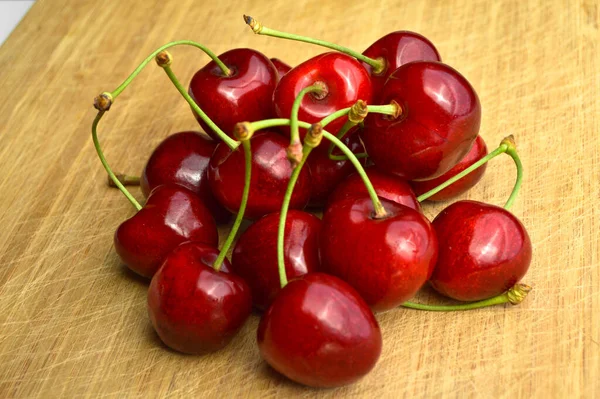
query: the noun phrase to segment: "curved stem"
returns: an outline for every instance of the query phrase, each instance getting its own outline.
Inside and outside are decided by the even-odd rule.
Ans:
[[[515,145],[511,146],[510,144],[506,152],[514,161],[516,165],[517,171],[517,176],[516,181],[510,196],[504,206],[505,210],[509,210],[516,198],[520,189],[522,181],[523,175],[523,166],[519,157],[517,153]]]
[[[324,87],[322,83],[316,83],[301,90],[295,99],[291,109],[290,126],[290,144],[300,143],[298,123],[298,112],[301,105],[303,99],[306,94],[311,93],[323,93]]]
[[[323,128],[324,128],[330,123],[336,119],[347,115],[351,109],[353,107],[348,107],[339,110],[329,115],[321,120],[320,122]]]
[[[213,265],[213,268],[217,271],[219,271],[226,256],[235,238],[243,219],[248,200],[250,188],[251,176],[252,154],[250,140],[243,140],[242,145],[244,150],[245,160],[245,174],[243,194],[238,212],[236,218],[227,238],[218,256]]]
[[[139,186],[141,180],[140,176],[132,176],[120,173],[116,173],[115,175],[116,177],[123,185],[128,186]],[[117,187],[111,177],[109,175],[108,180],[108,185],[111,187]]]
[[[100,111],[95,118],[92,125],[92,137],[94,145],[101,162],[109,176],[115,185],[125,196],[133,205],[138,211],[143,208],[139,203],[131,194],[119,180],[113,172],[105,158],[102,150],[99,143],[97,135],[97,127],[105,111]]]
[[[190,106],[201,118],[226,144],[232,150],[238,147],[239,143],[234,140],[222,131],[204,112],[195,102],[177,79],[169,65],[162,66],[162,67],[173,84],[188,103]]]

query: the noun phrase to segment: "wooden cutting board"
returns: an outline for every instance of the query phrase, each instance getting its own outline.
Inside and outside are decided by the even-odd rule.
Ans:
[[[39,0],[0,50],[0,365],[0,397],[69,397],[84,396],[329,397],[591,397],[600,393],[600,266],[599,262],[600,186],[600,64],[599,3],[591,0],[537,1],[510,0],[346,1],[154,1]],[[119,192],[106,186],[106,175],[95,154],[89,130],[95,114],[91,99],[103,90],[113,90],[154,48],[174,39],[194,39],[221,53],[231,48],[249,46],[294,65],[324,50],[314,46],[253,35],[241,19],[244,11],[271,27],[327,39],[361,50],[389,31],[404,29],[421,32],[435,43],[445,61],[463,73],[477,90],[483,107],[482,135],[492,150],[506,134],[515,134],[526,171],[523,188],[513,210],[529,231],[534,247],[533,263],[524,281],[535,288],[523,304],[461,313],[430,313],[399,309],[378,315],[384,337],[384,350],[376,369],[355,385],[333,390],[313,390],[294,384],[275,373],[261,360],[254,341],[259,316],[254,315],[227,349],[204,357],[183,356],[164,348],[153,331],[145,309],[147,283],[124,269],[113,249],[112,236],[118,224],[135,211]],[[138,174],[154,146],[172,132],[198,128],[190,110],[160,70],[152,63],[119,98],[101,125],[100,139],[110,163],[118,170]],[[490,162],[486,176],[466,197],[503,205],[516,174],[508,156]],[[185,83],[208,59],[193,48],[173,49],[175,72]],[[431,218],[447,204],[425,205],[425,213]],[[417,299],[434,303],[440,299],[427,290]]]

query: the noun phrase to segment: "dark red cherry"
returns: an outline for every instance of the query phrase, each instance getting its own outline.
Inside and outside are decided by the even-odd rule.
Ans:
[[[195,242],[188,242],[180,245],[169,254],[151,282],[148,294],[148,310],[152,324],[162,341],[170,348],[187,354],[202,354],[218,350],[227,345],[242,326],[251,312],[251,294],[249,288],[242,278],[230,273],[230,265],[226,259],[217,273],[212,266],[219,253],[218,249]]]
[[[277,371],[296,382],[313,387],[336,387],[352,383],[365,375],[374,367],[381,353],[382,341],[380,328],[373,314],[364,301],[352,287],[337,278],[321,273],[310,273],[289,282],[283,289],[261,319],[257,335],[258,347],[263,358]]]
[[[266,131],[256,132],[251,139],[252,159],[252,171],[249,197],[245,213],[245,217],[249,219],[255,219],[266,214],[278,211],[282,204],[284,195],[292,172],[292,168],[286,154],[286,149],[289,144],[289,140],[276,133]],[[231,212],[236,213],[241,202],[244,183],[245,157],[241,146],[232,152],[224,143],[219,143],[209,163],[208,174],[209,181],[212,191],[221,204]],[[290,204],[291,209],[303,209],[308,202],[310,194],[310,170],[304,167],[298,179]]]
[[[344,54],[335,52],[329,52],[314,57],[296,66],[282,77],[275,90],[273,98],[276,113],[281,118],[289,118],[294,101],[301,90],[318,82],[324,83],[326,93],[310,93],[306,95],[301,104],[298,115],[300,120],[310,123],[315,123],[334,112],[343,108],[350,107],[360,99],[370,103],[372,99],[372,90],[369,75],[357,60]],[[327,125],[326,130],[334,134],[341,128],[347,119],[346,117],[341,117]],[[306,130],[300,129],[302,139]]]
[[[140,185],[144,196],[148,197],[152,189],[162,184],[173,183],[182,185],[195,192],[210,210],[217,223],[226,223],[230,218],[230,214],[216,200],[209,187],[206,171],[210,158],[216,147],[217,143],[196,132],[189,131],[171,134],[157,146],[148,160],[142,173]]]
[[[410,62],[419,61],[441,61],[441,58],[437,50],[431,42],[426,38],[418,33],[407,31],[397,31],[388,34],[380,38],[364,51],[363,55],[375,59],[382,58],[386,65],[385,69],[379,74],[373,74],[372,67],[364,62],[363,65],[367,70],[371,76],[374,96],[378,98],[384,84],[391,73],[392,73],[399,67]]]
[[[278,73],[279,77],[280,78],[285,75],[288,71],[292,69],[292,67],[286,63],[277,58],[271,58],[270,60],[276,68]]]
[[[264,216],[249,227],[239,238],[234,249],[232,257],[232,271],[243,278],[250,285],[254,305],[261,310],[267,309],[280,290],[277,255],[277,237],[280,213],[278,212]],[[307,273],[316,272],[319,267],[319,256],[318,251],[321,226],[321,220],[312,214],[295,210],[290,210],[287,215],[284,237],[284,258],[287,278],[291,280]]]
[[[218,243],[218,234],[216,224],[209,210],[196,195],[185,187],[174,184],[168,184],[156,187],[150,194],[144,207],[133,216],[122,223],[115,232],[114,241],[116,251],[123,262],[133,271],[145,277],[150,278],[154,275],[168,254],[181,243],[187,241],[196,241],[216,247]]]
[[[418,211],[390,201],[381,200],[388,214],[387,218],[373,219],[374,209],[369,198],[349,198],[333,203],[326,211],[323,218],[320,252],[322,271],[337,276],[354,287],[374,311],[382,311],[392,309],[414,296],[431,275],[437,258],[437,241],[434,229],[426,218]]]
[[[466,200],[456,202],[445,209],[436,217],[433,223],[439,242],[439,257],[430,282],[434,289],[443,295],[462,301],[477,301],[498,295],[515,285],[527,272],[532,256],[532,249],[529,236],[521,222],[511,213],[500,207],[479,202]]]
[[[369,179],[373,185],[378,197],[401,204],[421,212],[421,207],[416,197],[409,184],[398,176],[388,174],[381,171],[372,166],[368,166],[365,170]],[[358,173],[354,173],[337,185],[335,189],[329,197],[328,202],[328,206],[347,198],[364,198],[368,196],[368,192],[361,177]]]
[[[396,120],[383,115],[369,114],[365,120],[365,129],[361,130],[361,135],[369,156],[378,168],[387,172],[396,174],[408,180],[427,180],[440,176],[456,165],[468,152],[478,134],[481,116],[481,109],[477,95],[467,80],[454,69],[442,63],[425,61],[405,64],[391,74],[381,92],[381,103],[387,104],[395,100],[402,108],[401,114]]]
[[[266,56],[255,50],[244,48],[239,48],[225,52],[218,57],[232,72],[231,76],[226,76],[215,62],[211,61],[194,75],[190,83],[189,94],[214,123],[222,129],[227,135],[232,136],[235,124],[239,122],[263,120],[275,116],[272,104],[272,95],[278,80],[276,68]],[[218,136],[196,115],[200,124],[207,133],[218,141]]]
[[[414,181],[410,183],[417,196],[425,193],[433,189],[466,169],[482,158],[487,155],[488,151],[485,143],[481,136],[478,136],[467,155],[456,165],[450,170],[441,176],[431,180],[423,181]],[[435,201],[442,201],[450,199],[460,195],[466,192],[477,184],[484,175],[487,164],[484,164],[464,177],[439,192],[428,198],[428,200]]]

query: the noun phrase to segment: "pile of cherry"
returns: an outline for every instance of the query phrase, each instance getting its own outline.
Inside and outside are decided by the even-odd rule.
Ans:
[[[338,50],[318,55],[292,68],[253,49],[234,49],[217,56],[201,44],[189,41],[172,42],[153,52],[115,91],[102,93],[94,101],[99,112],[92,126],[93,141],[110,179],[139,211],[117,228],[114,241],[117,254],[130,269],[151,280],[148,295],[148,310],[153,325],[164,344],[183,353],[200,354],[218,350],[228,344],[249,316],[253,307],[262,314],[256,338],[261,355],[273,368],[296,382],[317,387],[334,387],[354,382],[372,369],[380,356],[383,339],[374,313],[403,307],[439,311],[463,310],[522,301],[530,288],[517,282],[525,275],[531,260],[531,242],[521,222],[508,211],[521,185],[522,167],[512,137],[508,137],[490,154],[479,133],[481,109],[477,93],[461,74],[443,62],[431,41],[416,33],[398,30],[379,39],[361,54],[334,44],[268,29],[249,16],[244,19],[255,33],[314,43]],[[153,151],[140,178],[114,175],[103,154],[97,138],[97,125],[118,96],[147,64],[155,60],[190,106],[207,135],[186,131],[169,136]],[[487,161],[504,152],[513,157],[518,171],[514,189],[504,208],[465,199],[449,205],[431,222],[423,215],[420,203],[425,199],[443,201],[464,193],[481,179]],[[170,68],[174,58],[165,49],[177,45],[190,45],[201,49],[213,60],[195,73],[186,91]],[[446,306],[408,302],[427,282],[439,293],[458,302]],[[124,186],[139,183],[147,200],[143,208]],[[218,251],[218,224],[228,224],[237,213],[226,241]],[[243,218],[254,222],[235,241]],[[225,256],[235,242],[231,262]]]

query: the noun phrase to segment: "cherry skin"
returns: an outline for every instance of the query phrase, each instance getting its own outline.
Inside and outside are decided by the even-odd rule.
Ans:
[[[481,136],[477,136],[476,140],[468,153],[460,162],[447,172],[441,176],[431,180],[423,181],[414,181],[410,183],[416,195],[419,196],[433,189],[466,169],[488,154],[487,147]],[[428,198],[431,201],[444,201],[458,196],[466,192],[477,184],[481,179],[485,172],[487,163],[478,168],[446,188]]]
[[[264,216],[249,227],[239,238],[234,249],[232,257],[232,271],[243,278],[251,288],[253,304],[260,310],[265,310],[272,302],[281,289],[278,270],[277,253],[277,237],[280,213],[278,212]],[[295,210],[290,210],[287,215],[284,237],[284,259],[287,276],[290,280],[305,274],[315,272],[319,269],[319,255],[318,251],[321,220],[312,214]]]
[[[170,135],[156,147],[145,166],[141,176],[141,190],[146,198],[154,188],[162,184],[175,183],[186,187],[197,194],[211,212],[217,223],[227,223],[232,215],[221,206],[212,193],[209,186],[206,172],[210,158],[216,147],[217,143],[196,132],[187,131]]]
[[[369,75],[357,60],[344,54],[335,52],[329,52],[314,57],[296,66],[281,78],[274,92],[273,99],[277,115],[281,118],[289,118],[295,100],[301,90],[318,82],[324,84],[326,93],[310,93],[305,96],[299,109],[298,116],[299,120],[311,123],[316,123],[332,113],[343,108],[350,107],[360,99],[370,103],[372,98],[372,90]],[[348,117],[341,117],[327,125],[326,130],[334,134],[341,128]],[[302,140],[306,129],[300,129]]]
[[[415,295],[431,275],[437,258],[437,241],[434,229],[426,218],[418,211],[390,201],[381,200],[389,215],[384,219],[373,219],[374,210],[370,198],[350,198],[333,203],[324,213],[320,252],[323,271],[340,278],[356,289],[374,311],[385,311],[398,306]]]
[[[125,221],[117,228],[114,238],[115,249],[120,258],[130,269],[144,277],[151,278],[169,253],[182,242],[193,240],[216,247],[218,243],[218,233],[216,224],[209,210],[193,192],[182,186],[174,184],[167,184],[155,188],[150,194],[144,207],[133,216]]]
[[[378,74],[374,74],[371,66],[365,63],[362,64],[367,70],[371,76],[371,80],[375,97],[381,92],[384,84],[391,73],[401,66],[410,62],[419,61],[441,61],[441,58],[435,46],[426,38],[418,33],[407,31],[397,31],[388,34],[380,38],[364,51],[363,55],[374,59],[383,58],[386,65],[385,69]]]
[[[279,78],[280,78],[285,75],[288,71],[292,69],[292,67],[278,58],[271,58],[270,60],[276,68],[278,73]]]
[[[379,197],[403,205],[421,212],[421,207],[410,185],[400,177],[382,172],[373,166],[368,166],[365,170],[378,196]],[[364,198],[368,196],[368,192],[364,184],[362,179],[358,173],[354,173],[340,183],[336,187],[328,199],[328,207],[337,202],[347,198]]]
[[[408,180],[428,180],[440,176],[452,168],[467,154],[478,134],[481,116],[481,108],[477,95],[467,80],[454,69],[442,63],[425,61],[405,64],[391,74],[381,92],[381,102],[385,104],[396,101],[402,109],[401,115],[395,119],[383,115],[369,114],[365,120],[365,128],[360,133],[370,157],[377,167],[387,172],[396,174]]]
[[[266,214],[278,211],[281,207],[286,189],[292,172],[292,168],[285,152],[289,142],[285,137],[276,133],[265,131],[261,131],[254,134],[250,141],[252,152],[252,169],[250,189],[245,215],[246,219],[255,219]],[[245,159],[244,154],[241,148],[231,151],[224,143],[220,143],[211,158],[208,169],[208,177],[210,186],[218,201],[230,211],[236,213],[239,208],[243,192],[244,181]],[[309,201],[311,186],[309,168],[303,168],[297,182],[290,204],[290,209],[303,209]]]
[[[239,48],[225,52],[218,57],[233,73],[229,76],[225,76],[217,64],[212,61],[195,73],[190,83],[189,94],[214,123],[230,136],[233,136],[234,127],[237,122],[264,120],[273,117],[272,95],[278,80],[277,70],[271,61],[263,54],[255,50],[244,48]],[[214,140],[219,140],[217,135],[196,115],[201,126]]]
[[[336,387],[352,383],[368,373],[374,367],[381,353],[382,341],[380,328],[373,314],[364,301],[352,287],[335,277],[321,273],[310,273],[289,282],[281,291],[260,321],[257,336],[258,347],[263,358],[277,371],[296,382],[313,387]]]
[[[219,253],[218,249],[196,242],[187,242],[180,245],[169,254],[151,282],[148,293],[148,310],[152,324],[162,341],[169,347],[180,352],[191,354],[202,354],[218,350],[226,346],[243,325],[251,311],[251,294],[249,288],[242,278],[230,273],[230,265],[226,259],[217,273],[212,266]]]
[[[479,202],[466,200],[456,202],[445,209],[436,217],[433,223],[439,242],[439,257],[430,282],[434,289],[445,296],[462,301],[474,301],[481,300],[501,294],[516,284],[527,273],[532,255],[532,249],[530,239],[522,223],[508,211],[500,207]]]

